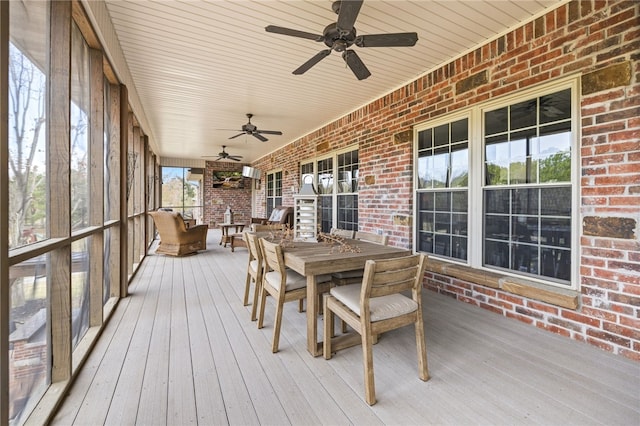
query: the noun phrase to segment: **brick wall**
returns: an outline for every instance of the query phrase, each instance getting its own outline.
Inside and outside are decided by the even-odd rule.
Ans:
[[[221,161],[207,161],[205,165],[205,172],[203,181],[204,191],[204,208],[203,217],[204,223],[212,227],[217,223],[223,222],[224,216],[227,206],[230,206],[233,212],[234,221],[248,223],[251,217],[251,190],[252,180],[248,178],[244,178],[244,189],[235,189],[213,188],[213,171],[242,171],[243,164]]]
[[[580,278],[580,305],[575,311],[440,274],[429,274],[428,288],[552,332],[591,344],[632,359],[640,359],[640,174],[640,1],[597,1],[583,0],[568,3],[467,54],[310,134],[252,165],[264,171],[283,169],[284,205],[293,203],[291,185],[297,185],[299,161],[358,143],[360,160],[359,225],[360,230],[382,230],[390,235],[390,245],[412,248],[413,181],[412,130],[414,125],[502,95],[508,94],[565,76],[580,75],[582,88],[581,107],[581,141]],[[264,185],[257,198],[258,209],[264,209]]]

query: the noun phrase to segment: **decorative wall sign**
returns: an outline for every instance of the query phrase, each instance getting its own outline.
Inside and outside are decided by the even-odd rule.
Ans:
[[[212,171],[212,184],[213,188],[230,189],[244,189],[244,178],[241,171]]]

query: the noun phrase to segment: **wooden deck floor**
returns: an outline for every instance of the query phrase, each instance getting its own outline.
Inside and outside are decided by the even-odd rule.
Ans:
[[[207,252],[179,259],[158,255],[149,255],[131,285],[131,296],[123,299],[52,423],[62,425],[187,425],[246,425],[385,424],[494,425],[533,424],[556,425],[640,425],[640,364],[444,297],[424,290],[425,327],[431,380],[423,382],[418,379],[413,330],[410,326],[384,335],[374,349],[375,374],[378,403],[370,408],[364,401],[361,349],[356,347],[339,352],[331,361],[313,357],[306,351],[306,316],[298,312],[296,303],[286,304],[279,354],[270,353],[274,307],[270,300],[262,331],[250,319],[250,307],[242,306],[247,254],[243,247],[233,252],[218,245],[219,233],[210,230]]]

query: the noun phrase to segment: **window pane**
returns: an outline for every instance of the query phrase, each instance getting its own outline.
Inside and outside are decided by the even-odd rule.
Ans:
[[[89,287],[90,280],[89,273],[89,257],[90,237],[76,241],[72,244],[71,259],[72,263],[71,286],[72,330],[72,348],[75,348],[88,329],[89,325],[89,298],[90,294]]]
[[[570,129],[567,129],[568,123],[563,124],[550,126],[541,129],[541,134],[539,140],[539,144],[540,182],[571,182],[571,134]]]
[[[488,266],[493,266],[501,268],[507,268],[510,257],[509,248],[509,244],[506,242],[502,242],[486,240],[484,246],[484,264]]]
[[[451,143],[466,141],[468,140],[468,119],[464,119],[460,120],[451,123]]]
[[[50,268],[49,255],[42,255],[10,267],[9,274],[10,289],[9,338],[9,424],[22,424],[50,383],[51,359],[50,349],[49,315],[48,280]]]
[[[48,186],[46,128],[47,119],[48,51],[48,3],[39,1],[11,2],[10,9],[9,78],[8,84],[9,94],[8,104],[9,180],[9,232],[8,245],[10,249],[28,244],[48,237],[47,219],[47,190]]]
[[[111,227],[104,230],[103,244],[104,242],[103,253],[103,305],[108,301],[111,295],[111,287],[112,277],[117,277],[117,271],[112,270],[111,258],[117,258],[117,254],[115,251],[115,243],[112,242],[113,235]],[[114,253],[112,253],[112,246],[114,249]]]
[[[110,188],[112,184],[111,180],[111,176],[114,175],[114,181],[117,181],[116,177],[118,172],[117,170],[111,170],[111,156],[116,154],[112,152],[111,141],[111,95],[109,83],[105,77],[104,82],[104,100],[103,104],[104,126],[103,140],[104,146],[104,216],[105,220],[114,219],[111,214],[111,205],[117,205],[116,200],[111,200],[111,193]]]
[[[485,200],[484,204],[486,213],[501,213],[505,214],[510,212],[510,190],[486,190],[485,193]]]
[[[434,188],[444,188],[448,187],[449,179],[448,180],[449,162],[449,154],[447,148],[440,148],[434,151],[433,162],[433,167],[431,173],[433,180],[432,180]]]
[[[89,179],[88,168],[90,161],[88,148],[89,144],[90,98],[89,48],[76,25],[74,23],[72,35],[71,72],[71,152],[71,226],[73,231],[89,226]]]
[[[467,226],[468,221],[467,214],[452,214],[451,217],[451,229],[452,234],[459,235],[467,235]]]
[[[538,274],[538,247],[534,245],[518,244],[514,244],[513,251],[511,269],[517,271],[532,274]]]
[[[510,108],[510,130],[519,129],[527,127],[535,126],[536,124],[537,99],[533,99],[531,100],[512,105]]]
[[[540,190],[536,188],[534,189],[519,189],[513,191],[514,200],[513,205],[513,214],[538,215],[539,213],[539,200],[538,196]]]
[[[541,224],[541,243],[547,246],[570,248],[571,238],[571,224],[570,219],[554,218],[542,218],[540,222]]]
[[[468,156],[468,146],[466,143],[452,147],[451,160],[451,178],[450,187],[468,187],[468,173],[469,169]]]
[[[357,230],[358,225],[357,220],[358,199],[357,195],[338,195],[338,217],[337,228],[349,230]]]
[[[423,150],[427,148],[431,148],[433,146],[432,139],[432,131],[431,129],[427,129],[418,133],[418,148],[419,150]]]
[[[513,228],[512,238],[514,241],[535,243],[539,241],[538,217],[517,216],[513,216],[512,219],[512,230]]]
[[[540,123],[543,124],[555,121],[565,120],[571,118],[571,91],[567,89],[562,91],[543,96],[540,99]]]
[[[504,240],[509,240],[509,235],[510,224],[508,216],[494,215],[488,215],[485,219],[485,238],[491,239]]]
[[[554,216],[562,216],[569,217],[571,213],[571,187],[554,187],[552,188],[542,188],[540,197],[541,201],[541,215]]]
[[[503,137],[497,137],[486,140],[485,152],[486,184],[491,185],[508,184],[508,168],[510,155],[509,152],[509,142]]]
[[[440,147],[438,146],[448,145],[450,141],[449,128],[449,124],[445,124],[437,127],[433,130],[434,147]]]
[[[569,250],[543,248],[541,249],[542,263],[541,261],[542,268],[541,275],[561,280],[570,280],[570,275],[571,259]]]
[[[493,111],[490,111],[485,114],[485,132],[484,132],[487,136],[496,134],[506,132],[508,128],[508,108],[504,107]]]
[[[457,191],[452,193],[451,202],[451,210],[454,212],[467,212],[468,208],[468,193],[465,191]]]

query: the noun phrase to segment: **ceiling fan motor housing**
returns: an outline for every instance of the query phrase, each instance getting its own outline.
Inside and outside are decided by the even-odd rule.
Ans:
[[[323,32],[324,42],[326,46],[338,52],[342,52],[352,45],[353,45],[356,39],[356,28],[352,27],[350,31],[343,34],[338,28],[336,23],[332,23],[325,27]]]

